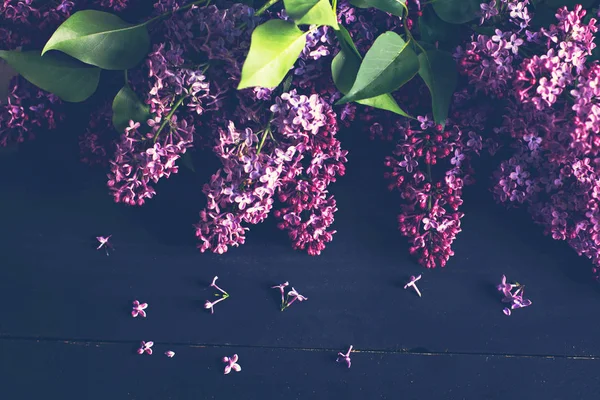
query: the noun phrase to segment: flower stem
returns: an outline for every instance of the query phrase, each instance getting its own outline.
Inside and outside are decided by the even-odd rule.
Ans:
[[[154,136],[153,141],[156,142],[160,133],[169,121],[177,109],[189,95],[190,94],[186,94],[180,97],[174,105],[170,112],[168,113],[166,117],[162,122],[158,130]],[[202,69],[202,74],[203,74],[207,71],[210,66],[210,64],[206,64]],[[191,86],[188,91],[191,90]]]
[[[270,126],[268,126],[265,130],[261,138],[257,151],[257,155],[259,155],[264,144],[267,136],[268,135],[270,134]]]
[[[269,120],[269,122],[264,130],[259,144],[257,150],[257,155],[259,155],[265,142],[267,135],[271,136],[272,139],[275,140],[272,134],[271,129],[271,123],[273,119],[274,113],[271,113]]]
[[[260,9],[256,11],[255,16],[257,17],[261,15],[265,12],[266,12],[268,8],[269,8],[278,2],[280,0],[268,0]]]
[[[201,4],[210,2],[210,0],[198,0],[172,11],[167,12],[151,19],[142,24],[143,25],[149,25],[154,22],[161,19],[165,18],[173,14],[190,8],[196,5],[200,5]]]
[[[431,166],[430,164],[426,164],[426,166],[427,178],[431,185],[432,183],[433,185],[432,178],[431,170]],[[431,210],[432,206],[432,197],[431,193],[428,197],[428,210]]]
[[[169,121],[177,109],[183,102],[187,95],[185,95],[180,97],[174,105],[170,112],[168,113],[166,117],[162,122],[159,128],[154,136],[153,141],[156,142],[160,133]]]

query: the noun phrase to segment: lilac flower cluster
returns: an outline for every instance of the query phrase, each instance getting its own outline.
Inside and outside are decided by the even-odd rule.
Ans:
[[[503,296],[502,303],[510,303],[510,307],[505,307],[503,311],[505,315],[510,316],[512,312],[511,310],[528,307],[532,304],[531,300],[524,298],[524,292],[525,286],[518,283],[507,283],[506,275],[503,275],[501,283],[497,287],[498,291],[502,292]],[[512,289],[516,289],[514,293]]]
[[[0,50],[16,50],[24,47],[33,48],[42,48],[51,35],[52,31],[71,15],[74,11],[92,6],[118,11],[123,10],[128,4],[129,0],[76,1],[62,0],[50,2],[36,2],[32,0],[2,0],[0,4]],[[0,98],[0,147],[12,145],[31,139],[39,132],[55,129],[57,121],[63,120],[64,114],[62,102],[54,95],[39,89],[21,77],[14,77],[9,84],[7,98]],[[5,63],[0,59],[0,70],[5,70]],[[0,93],[5,93],[4,88],[0,88]]]
[[[302,302],[308,300],[308,298],[304,296],[299,293],[292,287],[286,294],[284,289],[290,285],[287,281],[281,284],[271,287],[273,289],[279,289],[281,294],[281,311],[283,311],[289,307],[296,301]]]
[[[108,185],[116,202],[121,202],[132,205],[141,205],[156,193],[150,182],[157,183],[159,179],[178,172],[176,161],[193,145],[195,130],[195,116],[200,116],[215,103],[210,94],[210,87],[202,70],[184,67],[183,50],[180,46],[171,42],[156,44],[146,61],[146,67],[148,71],[146,103],[149,107],[151,116],[147,121],[131,123],[116,143],[116,149],[113,157],[110,161],[111,170],[108,176]],[[182,106],[188,109],[188,113],[176,112]]]
[[[398,218],[400,232],[411,239],[410,253],[418,255],[419,262],[428,268],[432,268],[438,265],[443,267],[453,253],[451,245],[460,229],[460,220],[464,214],[457,211],[463,202],[461,196],[466,177],[468,182],[469,160],[474,148],[480,149],[481,137],[473,131],[471,136],[472,146],[464,145],[466,133],[457,125],[449,124],[446,129],[435,125],[429,117],[423,115],[414,123],[408,120],[403,130],[403,137],[399,142],[392,156],[387,157],[385,163],[392,171],[386,173],[386,178],[390,179],[389,190],[398,190],[402,200],[401,213]],[[438,179],[432,175],[432,167],[442,161],[449,162],[449,168],[443,177]]]
[[[280,219],[279,228],[287,231],[295,249],[305,249],[310,255],[318,255],[325,248],[325,243],[330,242],[335,231],[327,229],[332,225],[337,206],[333,195],[329,195],[327,189],[330,184],[336,181],[336,177],[344,175],[347,151],[342,149],[340,142],[336,139],[337,125],[336,115],[329,104],[316,94],[310,96],[298,95],[295,90],[288,93],[284,93],[271,108],[274,116],[273,123],[275,129],[291,146],[278,152],[284,160],[284,172],[278,192],[279,200],[285,205],[274,213]]]
[[[237,246],[245,242],[245,232],[249,229],[242,224],[255,224],[263,221],[272,209],[273,196],[278,185],[283,166],[280,158],[263,152],[258,152],[258,136],[249,128],[239,131],[231,120],[227,129],[221,129],[218,141],[214,148],[214,152],[221,159],[222,167],[211,178],[209,183],[205,184],[203,190],[207,198],[207,206],[200,214],[201,220],[196,226],[196,236],[202,241],[199,247],[202,252],[209,250],[222,254],[227,251],[229,246]]]
[[[481,91],[485,94],[498,98],[503,98],[506,94],[506,90],[511,84],[514,73],[514,63],[521,59],[519,51],[524,44],[538,38],[527,29],[532,18],[528,11],[529,0],[518,1],[512,0],[499,0],[501,8],[496,6],[497,0],[493,0],[488,4],[481,4],[482,16],[481,23],[499,15],[499,8],[508,16],[505,26],[500,25],[504,30],[496,28],[493,35],[475,35],[465,48],[459,47],[455,54],[461,74],[467,77],[469,84],[473,86],[476,92]]]
[[[594,48],[593,36],[598,30],[597,20],[593,17],[584,22],[585,11],[578,5],[571,12],[565,6],[555,13],[558,23],[540,31],[536,43],[544,48],[545,54],[525,58],[518,67],[512,86],[512,94],[503,123],[497,130],[514,151],[511,157],[501,163],[495,174],[494,194],[497,201],[514,205],[525,204],[535,221],[545,227],[545,232],[557,240],[564,240],[580,254],[590,258],[594,264],[593,273],[600,277],[599,200],[600,189],[599,158],[600,109],[599,105],[600,66],[597,61],[589,64],[586,60]]]
[[[39,131],[56,129],[56,123],[64,118],[60,100],[54,95],[38,89],[18,76],[11,79],[8,89],[8,96],[6,100],[0,98],[0,147],[5,147],[33,139]]]
[[[222,254],[231,246],[237,246],[244,243],[248,224],[256,224],[262,222],[272,210],[276,192],[283,205],[274,215],[281,220],[279,227],[287,231],[296,249],[305,249],[311,254],[319,254],[335,232],[327,229],[333,221],[333,214],[336,210],[335,201],[327,192],[328,185],[335,181],[337,175],[343,175],[346,151],[341,150],[339,141],[333,137],[337,130],[336,117],[329,104],[315,94],[309,97],[297,94],[295,90],[276,97],[276,103],[271,108],[273,118],[264,129],[255,133],[250,127],[239,131],[233,122],[229,122],[227,130],[221,128],[213,151],[221,160],[222,168],[217,171],[203,190],[207,197],[207,207],[200,213],[201,221],[196,226],[196,235],[201,241],[199,248],[203,251],[210,250]]]

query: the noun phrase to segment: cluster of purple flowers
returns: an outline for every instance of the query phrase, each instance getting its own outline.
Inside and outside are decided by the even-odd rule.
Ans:
[[[480,116],[474,115],[470,123],[449,120],[445,128],[435,124],[428,116],[421,116],[415,121],[407,121],[405,126],[400,129],[401,137],[392,156],[387,157],[385,164],[392,170],[385,175],[390,181],[389,189],[398,191],[402,200],[401,209],[398,219],[400,232],[410,238],[410,253],[417,255],[420,263],[429,268],[445,266],[450,256],[454,254],[451,247],[456,236],[461,230],[460,221],[464,214],[458,211],[463,202],[462,197],[462,190],[465,185],[473,182],[470,160],[474,154],[478,154],[483,147],[481,132],[482,128],[475,123]],[[433,174],[432,169],[436,165],[440,171],[440,164],[443,164],[444,175]]]
[[[227,130],[221,128],[214,150],[223,165],[205,186],[204,191],[208,201],[207,207],[201,213],[201,221],[196,226],[196,234],[201,242],[200,251],[211,250],[221,254],[231,246],[237,246],[244,243],[247,225],[260,223],[266,218],[273,207],[275,194],[283,206],[275,211],[275,217],[280,219],[279,228],[287,231],[295,249],[306,249],[312,255],[319,254],[335,232],[329,229],[333,221],[333,213],[337,210],[335,200],[327,191],[328,185],[336,180],[336,176],[344,174],[347,151],[341,149],[339,141],[334,137],[337,130],[336,116],[330,105],[316,94],[309,96],[299,95],[294,90],[277,97],[276,102],[269,108],[273,116],[267,127],[256,133],[250,127],[239,131],[231,120]]]
[[[595,48],[594,35],[599,30],[596,18],[585,19],[586,12],[578,5],[571,12],[565,6],[556,12],[557,23],[534,33],[528,33],[530,48],[543,48],[542,54],[535,54],[514,64],[515,73],[506,94],[510,97],[505,105],[506,115],[502,124],[495,129],[513,153],[509,158],[501,162],[495,174],[494,196],[498,201],[512,205],[525,204],[535,221],[545,227],[545,232],[557,240],[565,240],[579,254],[590,258],[594,264],[593,272],[600,277],[599,201],[600,181],[598,153],[600,149],[600,109],[599,105],[600,64],[586,61]]]
[[[36,2],[32,0],[2,0],[0,4],[0,50],[17,50],[25,48],[42,48],[54,30],[76,10],[92,7],[117,11],[123,10],[128,6],[129,0],[72,1],[64,0],[49,2]],[[0,148],[20,143],[34,138],[37,133],[55,129],[56,123],[64,118],[64,113],[62,102],[54,95],[39,89],[21,77],[15,75],[8,84],[8,88],[0,88],[1,95],[7,93],[7,98],[0,98]],[[0,59],[0,71],[3,78],[7,75],[6,64]]]
[[[220,9],[215,6],[193,7],[171,16],[151,33],[157,43],[142,68],[129,73],[132,89],[142,97],[151,115],[147,121],[133,121],[118,139],[102,139],[101,130],[111,130],[108,113],[100,113],[93,118],[87,131],[80,139],[82,158],[89,162],[109,157],[110,170],[108,184],[116,201],[138,206],[156,194],[152,184],[178,170],[177,161],[190,148],[210,148],[222,164],[203,187],[207,202],[195,227],[200,250],[221,253],[244,242],[249,226],[264,221],[276,203],[280,203],[275,212],[279,228],[287,231],[294,247],[315,255],[320,253],[335,232],[331,227],[336,209],[335,199],[328,192],[328,186],[345,172],[346,154],[335,137],[338,121],[331,105],[339,96],[331,81],[318,86],[311,79],[317,76],[310,63],[328,55],[332,37],[325,29],[316,31],[309,39],[301,59],[307,61],[308,70],[298,64],[292,73],[294,90],[276,95],[270,88],[258,88],[239,91],[235,89],[250,42],[250,36],[258,21],[252,9],[238,3],[226,9]],[[154,5],[158,15],[185,5],[183,1],[161,0]],[[319,66],[321,79],[329,65]]]
[[[510,307],[505,307],[503,311],[507,316],[511,316],[512,310],[522,308],[528,307],[532,304],[531,300],[524,298],[524,292],[525,286],[518,283],[507,283],[506,275],[503,275],[501,283],[497,287],[498,291],[502,292],[503,296],[502,303],[508,303]]]
[[[470,160],[485,153],[505,155],[494,175],[494,197],[507,205],[525,204],[534,218],[554,239],[567,241],[577,252],[593,260],[596,274],[600,276],[600,95],[600,63],[587,61],[594,50],[599,24],[580,7],[558,9],[555,24],[537,30],[532,27],[534,10],[530,0],[494,0],[481,4],[481,30],[453,52],[462,80],[453,97],[448,119],[441,126],[432,122],[429,90],[420,79],[414,79],[393,95],[402,108],[419,118],[410,119],[350,103],[334,112],[332,104],[341,97],[330,77],[330,65],[339,48],[334,30],[328,27],[314,28],[306,35],[306,44],[283,89],[267,88],[236,90],[253,29],[262,21],[250,7],[240,4],[195,6],[172,14],[189,0],[156,0],[153,15],[171,14],[151,27],[153,47],[142,66],[128,72],[129,85],[149,109],[148,119],[133,122],[121,133],[112,128],[110,101],[91,118],[88,129],[80,138],[82,162],[109,165],[108,186],[116,202],[139,206],[155,195],[154,183],[177,172],[180,159],[190,149],[212,150],[222,165],[203,187],[207,202],[195,227],[200,251],[224,252],[244,242],[249,226],[263,222],[273,210],[279,228],[287,232],[295,248],[317,256],[332,239],[336,201],[328,190],[331,183],[344,174],[347,154],[336,137],[339,123],[348,126],[353,120],[363,125],[371,137],[394,141],[392,154],[385,159],[390,189],[398,192],[400,202],[399,231],[410,240],[410,250],[425,267],[445,266],[452,253],[452,243],[461,229],[462,188],[475,180]],[[62,116],[58,111],[59,100],[16,77],[11,82],[8,99],[0,102],[0,147],[33,137],[37,128],[51,129]],[[0,46],[11,50],[25,45],[43,45],[36,42],[76,10],[73,2],[64,0],[38,7],[30,0],[7,0],[0,4]],[[423,15],[420,0],[407,1],[409,15],[404,19],[370,8],[356,8],[343,0],[338,5],[338,19],[347,29],[362,55],[383,31],[420,35],[416,19]],[[79,5],[122,11],[132,0],[103,0]],[[33,37],[28,30],[39,21],[44,35]],[[271,17],[287,19],[285,11],[265,13]],[[504,110],[502,119],[491,115],[498,110]]]

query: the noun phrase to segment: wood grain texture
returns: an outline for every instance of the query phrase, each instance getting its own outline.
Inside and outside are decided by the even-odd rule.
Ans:
[[[405,399],[409,400],[438,399],[459,400],[463,399],[538,398],[552,400],[596,398],[600,386],[596,372],[600,366],[600,360],[584,360],[490,356],[444,355],[433,356],[360,352],[352,355],[351,369],[335,362],[337,349],[315,351],[249,348],[245,347],[196,347],[155,344],[155,355],[135,355],[136,343],[31,342],[0,339],[0,373],[3,379],[2,390],[3,398],[14,400],[28,400],[41,397],[48,398],[99,400],[238,399],[250,400],[261,399]],[[242,371],[224,376],[221,358],[238,353]],[[175,357],[170,359],[162,354],[167,349],[176,351]]]

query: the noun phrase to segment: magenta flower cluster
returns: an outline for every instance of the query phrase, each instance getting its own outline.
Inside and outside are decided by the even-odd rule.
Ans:
[[[222,254],[231,246],[237,246],[244,243],[247,225],[263,222],[272,209],[276,196],[283,206],[275,211],[275,217],[280,219],[279,228],[287,231],[295,249],[307,249],[309,254],[318,255],[335,232],[329,228],[333,221],[333,213],[337,210],[334,198],[328,194],[327,187],[345,172],[346,153],[335,136],[337,129],[335,114],[328,103],[315,94],[310,96],[300,95],[294,90],[276,97],[276,102],[270,108],[273,116],[267,127],[255,133],[251,128],[237,129],[233,121],[229,121],[227,129],[219,128],[219,136],[212,151],[221,159],[222,166],[202,189],[207,197],[207,207],[200,212],[201,220],[196,226],[196,236],[201,240],[200,251],[209,250]]]
[[[501,282],[497,287],[498,291],[502,292],[503,296],[502,303],[508,303],[511,307],[505,307],[503,311],[505,315],[510,316],[511,314],[511,310],[527,307],[532,304],[531,300],[524,298],[524,292],[525,286],[518,283],[507,283],[507,278],[503,274]]]
[[[569,11],[565,6],[556,12],[556,23],[537,32],[513,30],[531,48],[544,50],[513,63],[514,75],[508,83],[505,103],[506,115],[501,125],[494,127],[500,139],[511,152],[510,157],[501,162],[494,175],[495,183],[493,193],[498,202],[513,206],[525,205],[535,221],[543,226],[546,233],[556,240],[565,240],[579,254],[592,260],[596,276],[600,275],[600,241],[598,220],[599,216],[598,155],[600,148],[600,90],[600,66],[597,61],[591,62],[586,61],[596,46],[593,39],[599,28],[596,18],[586,18],[586,12],[580,5]]]
[[[262,20],[246,4],[195,6],[170,15],[189,0],[155,0],[152,16],[170,14],[151,26],[152,49],[141,67],[128,71],[128,84],[148,109],[148,116],[132,122],[120,133],[112,127],[110,100],[90,120],[89,126],[79,139],[82,161],[108,168],[108,189],[116,202],[139,206],[156,195],[155,184],[179,171],[183,158],[201,152],[214,154],[220,164],[202,188],[207,202],[199,206],[201,219],[194,225],[199,251],[221,254],[244,243],[250,226],[263,222],[271,212],[296,248],[318,256],[332,239],[336,200],[330,193],[331,184],[344,174],[347,155],[336,136],[339,128],[355,122],[363,126],[369,136],[391,142],[389,156],[384,159],[389,187],[399,204],[398,227],[419,262],[429,268],[446,265],[453,252],[452,245],[461,229],[463,187],[474,182],[473,160],[480,156],[499,156],[491,190],[496,200],[509,206],[524,206],[553,239],[567,241],[578,253],[592,259],[595,274],[600,277],[599,153],[600,149],[600,63],[591,60],[599,25],[581,6],[557,9],[555,24],[535,29],[535,8],[530,0],[491,0],[480,5],[480,27],[453,52],[461,79],[450,103],[449,117],[440,125],[433,122],[429,90],[421,79],[414,79],[392,95],[401,107],[417,118],[413,119],[354,104],[332,108],[341,95],[331,80],[330,67],[339,47],[334,30],[328,27],[314,28],[306,36],[306,45],[281,88],[236,89],[253,30]],[[0,4],[0,46],[10,49],[37,44],[72,12],[87,5],[119,12],[136,2],[123,0],[45,3],[39,6],[29,0],[7,0]],[[17,76],[11,82],[8,99],[0,105],[0,147],[33,138],[38,130],[54,128],[62,118],[61,102],[53,96],[33,89]],[[429,5],[416,0],[407,0],[408,16],[405,20],[372,8],[357,8],[343,0],[337,5],[338,20],[343,23],[362,55],[380,34],[389,30],[419,38],[421,26],[417,21]],[[284,11],[268,11],[266,17],[289,19]],[[33,37],[31,27],[38,25],[43,34]]]

